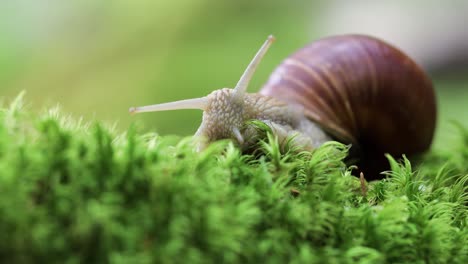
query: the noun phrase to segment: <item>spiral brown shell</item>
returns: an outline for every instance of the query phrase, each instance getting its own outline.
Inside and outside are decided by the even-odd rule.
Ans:
[[[338,140],[357,146],[368,166],[379,166],[384,160],[384,152],[395,156],[403,154],[411,155],[425,151],[430,147],[434,132],[436,119],[436,105],[434,91],[431,81],[421,68],[410,58],[392,45],[373,37],[358,35],[344,35],[325,38],[312,43],[301,49],[282,62],[276,69],[260,93],[293,103],[302,104],[306,110],[306,116],[317,123]]]

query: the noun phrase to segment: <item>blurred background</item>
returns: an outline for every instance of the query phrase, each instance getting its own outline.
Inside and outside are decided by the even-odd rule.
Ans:
[[[195,0],[132,0],[97,1],[93,0],[17,0],[13,1],[0,1],[0,96],[3,101],[13,98],[22,90],[26,90],[26,100],[35,112],[59,104],[63,110],[77,117],[84,116],[85,120],[98,119],[113,124],[123,131],[132,123],[139,123],[143,131],[156,131],[161,134],[192,135],[201,121],[201,112],[193,110],[153,113],[129,116],[128,107],[203,96],[215,89],[234,86],[251,58],[269,34],[274,34],[277,40],[268,53],[249,88],[250,92],[258,91],[276,65],[297,49],[314,40],[329,35],[341,33],[366,33],[380,37],[402,49],[428,70],[436,86],[439,104],[439,120],[436,145],[442,146],[455,130],[450,123],[453,119],[468,126],[468,7],[468,1],[351,1],[309,1],[239,0],[235,1]]]

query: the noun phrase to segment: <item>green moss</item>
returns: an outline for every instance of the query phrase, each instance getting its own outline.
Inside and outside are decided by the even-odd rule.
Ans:
[[[467,195],[468,167],[468,131],[460,126],[460,139],[453,152],[429,153],[415,169],[407,159],[398,161],[388,156],[391,167],[386,179],[370,183],[363,189],[360,182],[343,163],[348,147],[332,141],[311,153],[280,148],[274,136],[269,134],[252,155],[244,155],[229,141],[217,142],[201,153],[195,152],[190,138],[163,137],[153,134],[140,135],[133,126],[124,134],[118,134],[100,123],[86,124],[64,116],[53,110],[36,117],[21,109],[22,101],[19,97],[10,107],[0,109],[0,261],[7,263],[220,263],[225,262],[268,263],[355,263],[468,263]]]

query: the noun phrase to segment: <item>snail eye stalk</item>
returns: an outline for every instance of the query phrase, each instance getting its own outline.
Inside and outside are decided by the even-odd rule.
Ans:
[[[200,98],[189,99],[165,103],[152,105],[136,107],[130,107],[129,112],[133,114],[138,113],[148,112],[161,111],[173,110],[190,109],[196,109],[205,110],[208,104],[208,100],[205,96]]]
[[[263,58],[267,51],[271,45],[275,40],[274,36],[270,35],[264,43],[260,48],[252,60],[247,67],[234,89],[234,95],[237,101],[242,101],[247,89],[249,83],[259,64]]]

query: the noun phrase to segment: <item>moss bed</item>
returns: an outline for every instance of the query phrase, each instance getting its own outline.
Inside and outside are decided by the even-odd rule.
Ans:
[[[255,155],[244,155],[229,141],[217,142],[201,153],[195,152],[190,139],[139,133],[133,126],[121,135],[99,122],[89,123],[67,117],[53,109],[41,114],[32,114],[22,108],[23,100],[19,97],[0,111],[0,263],[287,263],[468,263],[467,195],[468,175],[468,131],[460,126],[457,141],[445,151],[430,151],[416,165],[405,158],[388,157],[391,167],[383,180],[366,183],[351,175],[352,168],[343,163],[348,147],[333,141],[311,153],[281,150],[271,133],[261,142]]]

